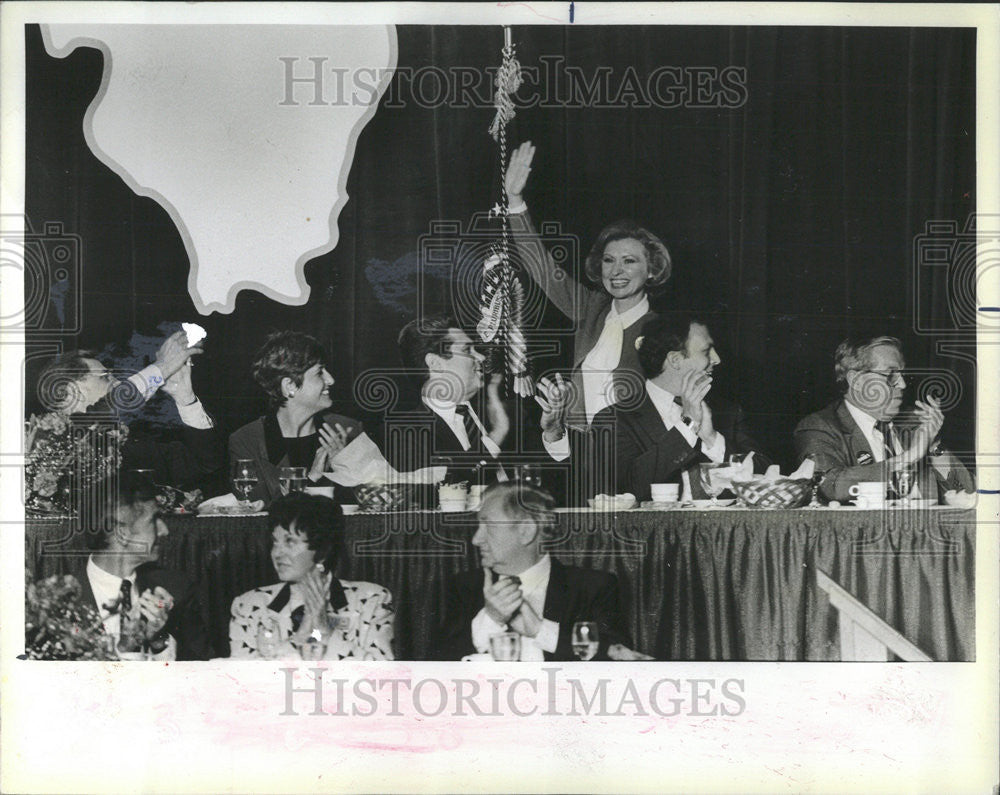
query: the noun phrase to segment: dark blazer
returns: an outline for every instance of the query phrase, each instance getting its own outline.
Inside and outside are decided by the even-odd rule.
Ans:
[[[288,455],[284,452],[281,433],[275,413],[270,413],[242,427],[229,436],[229,458],[231,466],[237,459],[253,459],[258,467],[259,480],[250,496],[249,500],[264,500],[265,505],[281,494],[279,482],[279,468],[290,465]],[[317,427],[327,422],[332,428],[337,422],[346,430],[348,443],[363,431],[360,421],[339,414],[328,413],[317,419]],[[350,490],[336,485],[335,492],[338,501],[354,502]],[[314,437],[313,455],[319,444],[318,432]]]
[[[163,630],[177,641],[177,660],[205,660],[217,656],[210,645],[205,610],[192,580],[183,572],[162,568],[156,562],[141,565],[136,571],[136,585],[140,594],[161,586],[174,598],[174,604]],[[101,607],[96,601],[86,570],[88,557],[75,558],[71,573],[79,582],[82,590],[81,599],[94,604],[99,613]]]
[[[614,643],[630,644],[620,606],[617,577],[607,572],[566,566],[553,558],[542,617],[559,623],[559,637],[556,652],[544,654],[546,661],[570,661],[576,659],[572,651],[571,636],[573,624],[578,621],[593,621],[598,624],[600,643],[597,659],[606,660],[608,647]],[[477,569],[456,574],[447,585],[444,613],[440,622],[434,647],[435,658],[441,660],[457,660],[476,651],[472,639],[471,622],[484,606],[483,584],[485,570]]]
[[[378,443],[389,464],[399,472],[408,472],[431,466],[448,466],[447,482],[467,481],[471,485],[493,483],[496,479],[500,467],[511,464],[511,459],[503,454],[496,458],[483,449],[465,451],[452,430],[439,415],[422,402],[407,411],[395,411],[385,416],[379,435]],[[420,502],[422,507],[433,509],[438,505],[432,486],[420,489]],[[482,421],[483,417],[477,406],[476,411]]]
[[[122,446],[122,464],[125,469],[153,469],[155,482],[183,489],[202,488],[210,491],[225,466],[222,439],[217,428],[201,429],[193,428],[182,423],[170,431],[150,430],[140,421],[129,425],[129,435]],[[85,411],[71,416],[71,422],[80,427],[91,425],[99,429],[119,420],[119,414],[114,408],[114,399],[107,396]],[[116,389],[114,394],[121,396],[125,388],[135,389],[126,381],[127,387]]]
[[[692,448],[682,434],[675,428],[668,429],[647,394],[635,409],[606,408],[595,417],[591,433],[599,432],[600,428],[614,428],[616,471],[616,491],[620,493],[631,492],[640,502],[651,499],[650,483],[679,482],[681,472],[709,459],[698,448]],[[742,409],[736,404],[711,394],[706,401],[712,413],[713,426],[725,439],[725,456],[754,452],[754,472],[762,472],[771,464],[771,460],[749,433]],[[698,499],[706,496],[697,479],[691,477],[692,495]]]
[[[520,263],[556,307],[573,322],[573,369],[571,377],[574,387],[568,411],[569,424],[586,426],[583,385],[580,368],[583,361],[599,340],[613,299],[603,288],[591,289],[575,279],[554,261],[551,254],[535,229],[529,214],[525,212],[511,216],[512,230]],[[658,314],[651,311],[624,330],[621,357],[614,373],[617,394],[626,395],[634,393],[644,381],[635,346],[636,339],[641,335],[643,326]]]
[[[816,463],[817,473],[821,474],[820,492],[825,499],[843,501],[852,499],[848,489],[860,481],[889,481],[890,477],[882,462],[875,461],[870,444],[850,413],[844,400],[840,399],[821,410],[804,418],[795,429],[794,439],[799,462],[810,456]],[[918,484],[923,498],[939,500],[946,490],[975,491],[974,480],[962,463],[952,454],[948,454],[949,472],[944,478],[926,460],[918,465]],[[900,441],[905,446],[912,429],[904,416],[893,422]]]

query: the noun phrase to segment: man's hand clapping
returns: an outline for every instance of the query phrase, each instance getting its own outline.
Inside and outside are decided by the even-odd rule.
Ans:
[[[536,386],[540,394],[534,398],[542,409],[542,413],[540,423],[544,439],[549,442],[558,441],[565,434],[565,415],[570,387],[558,372],[553,379],[542,377]]]
[[[487,583],[484,587],[484,606],[487,614],[496,624],[507,625],[524,602],[520,586],[513,580],[507,577],[502,577],[495,583]]]

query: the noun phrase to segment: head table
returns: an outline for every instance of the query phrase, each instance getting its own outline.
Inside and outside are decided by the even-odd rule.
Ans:
[[[618,576],[634,648],[664,660],[839,660],[837,615],[815,583],[819,568],[935,660],[974,660],[975,511],[940,508],[926,509],[834,509],[760,510],[736,509],[601,512],[585,510],[561,510],[547,548],[564,563],[611,571]],[[451,574],[477,566],[478,555],[470,540],[476,528],[474,513],[413,512],[394,514],[357,514],[346,517],[345,549],[338,576],[382,584],[393,592],[396,611],[395,651],[399,660],[431,658],[434,627],[441,616],[446,578]],[[198,581],[219,656],[228,656],[228,621],[231,599],[246,590],[278,581],[269,558],[269,534],[264,516],[175,516],[168,518],[170,534],[162,543],[161,564],[186,571]],[[81,535],[68,520],[29,520],[26,526],[26,563],[37,577],[68,571],[72,555],[86,555]]]

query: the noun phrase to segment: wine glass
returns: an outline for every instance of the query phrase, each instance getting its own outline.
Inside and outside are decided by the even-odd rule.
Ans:
[[[259,479],[256,465],[253,459],[238,459],[233,466],[232,481],[235,492],[240,495],[242,508],[249,508],[249,497]]]
[[[305,489],[306,473],[305,467],[282,467],[279,471],[279,485],[282,495],[286,495],[291,492],[297,492]]]
[[[521,654],[521,636],[516,632],[505,632],[492,635],[489,640],[490,646],[490,653],[494,661],[519,661]]]
[[[573,652],[577,658],[583,661],[589,661],[597,654],[599,646],[599,631],[596,623],[588,621],[575,622],[572,629],[571,641]]]
[[[277,622],[274,618],[267,618],[259,624],[257,634],[257,649],[258,655],[264,659],[271,660],[276,659],[280,642],[280,629]]]
[[[892,488],[897,498],[902,502],[907,502],[914,486],[915,474],[913,468],[909,467],[903,467],[892,472],[891,475]]]
[[[325,633],[319,628],[315,628],[309,636],[297,646],[301,659],[308,661],[317,661],[325,659],[329,638],[329,633]]]
[[[721,463],[702,463],[698,465],[699,482],[706,493],[710,495],[713,506],[718,505],[718,497],[727,486],[726,480],[719,475],[718,470],[729,467],[729,464]]]

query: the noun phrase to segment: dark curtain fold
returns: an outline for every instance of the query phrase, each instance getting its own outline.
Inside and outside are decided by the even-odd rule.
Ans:
[[[562,513],[549,550],[564,563],[613,572],[619,579],[623,613],[635,648],[663,660],[838,660],[837,615],[816,585],[816,569],[820,569],[938,662],[975,660],[975,517],[970,511],[798,511],[639,512],[627,514]],[[472,515],[356,515],[347,520],[345,555],[338,568],[338,577],[379,583],[392,591],[396,613],[395,652],[399,659],[431,659],[433,635],[442,613],[447,578],[477,566],[477,555],[470,541],[475,528]],[[264,518],[171,517],[161,559],[164,566],[185,570],[200,582],[200,596],[209,609],[213,645],[222,657],[228,654],[228,617],[232,599],[247,590],[277,581],[269,558],[270,538]],[[34,523],[27,528],[26,555],[38,577],[65,571],[66,542],[44,547],[45,539],[64,539],[65,527]]]
[[[947,269],[923,267],[913,244],[930,220],[951,223],[960,233],[975,205],[974,29],[671,27],[624,27],[517,27],[513,34],[521,64],[559,74],[552,102],[520,108],[509,130],[512,145],[530,138],[539,147],[527,197],[536,222],[553,221],[582,258],[605,223],[633,215],[668,242],[676,267],[661,309],[693,309],[707,315],[724,361],[715,386],[744,404],[761,439],[787,465],[792,458],[791,432],[798,420],[833,398],[832,353],[846,334],[889,333],[902,337],[911,366],[954,370],[961,388],[944,430],[953,449],[971,451],[975,363],[938,352],[939,330],[956,326],[956,300]],[[471,254],[454,269],[421,263],[422,240],[436,220],[466,225],[474,212],[488,210],[497,199],[500,172],[495,145],[487,134],[493,109],[437,99],[431,77],[418,86],[412,76],[431,67],[479,71],[499,65],[500,28],[399,26],[399,68],[388,97],[358,139],[336,250],[306,265],[312,295],[304,307],[286,307],[252,292],[240,294],[234,313],[200,318],[210,335],[195,383],[205,402],[229,431],[262,414],[264,404],[248,372],[253,352],[271,329],[290,328],[317,334],[331,349],[337,411],[356,413],[354,385],[365,372],[399,368],[395,335],[412,316],[454,304],[475,281]],[[86,47],[61,60],[45,54],[38,27],[27,26],[27,213],[35,228],[54,221],[82,241],[81,332],[58,337],[69,347],[124,343],[134,329],[148,334],[162,320],[196,319],[187,290],[187,256],[168,215],[153,200],[137,197],[85,147],[82,118],[101,81],[102,57]],[[641,82],[664,64],[684,71],[745,69],[745,100],[727,106],[641,107],[626,90],[630,73]],[[569,338],[552,333],[572,323],[544,305],[529,338],[540,370],[568,364]],[[608,69],[607,102],[573,102],[567,74],[571,68],[588,80]],[[27,390],[30,404],[47,334],[28,336]]]

